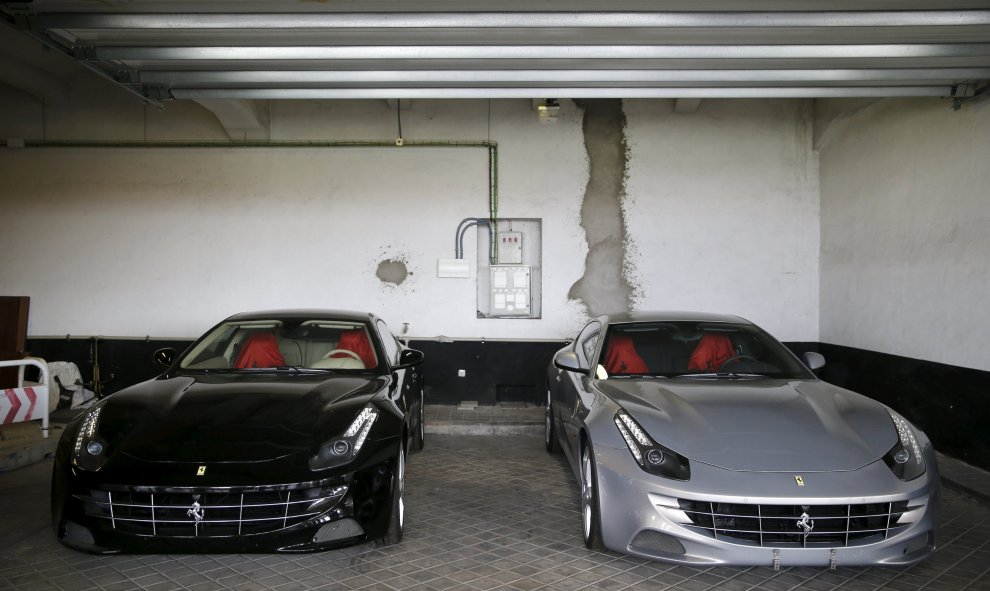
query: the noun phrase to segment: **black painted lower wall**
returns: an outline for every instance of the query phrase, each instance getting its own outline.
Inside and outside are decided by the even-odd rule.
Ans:
[[[153,352],[160,348],[169,347],[181,351],[193,343],[193,339],[183,340],[101,338],[98,342],[92,338],[49,338],[41,339],[29,338],[27,342],[27,355],[43,358],[48,361],[70,361],[78,366],[87,389],[97,391],[94,382],[95,359],[99,359],[99,380],[104,394],[110,394],[129,386],[154,377],[161,373],[162,368],[153,362]]]
[[[437,404],[456,404],[462,401],[475,401],[482,406],[505,402],[528,402],[541,405],[545,397],[545,373],[554,353],[564,346],[565,342],[477,341],[438,342],[434,341],[411,341],[410,346],[424,352],[426,358],[424,370],[427,382],[428,401]],[[466,376],[458,377],[458,370],[464,370]]]
[[[881,401],[899,412],[926,432],[940,451],[974,465],[990,470],[990,437],[986,435],[990,417],[990,372],[964,368],[824,343],[787,343],[797,353],[816,349],[826,357],[827,365],[818,373],[822,379]],[[515,402],[543,403],[546,368],[554,352],[563,346],[564,342],[482,341],[455,341],[413,340],[409,345],[425,352],[426,398],[428,404],[456,404],[462,401],[474,401],[481,405]],[[172,347],[181,352],[193,340],[104,339],[99,342],[100,372],[104,393],[108,394],[157,375],[161,369],[151,361],[153,352],[162,347]],[[52,361],[72,361],[78,365],[86,382],[91,382],[93,374],[92,339],[28,339],[29,353]],[[465,376],[458,377],[458,370],[464,370]]]
[[[553,353],[563,346],[565,342],[479,341],[462,341],[446,342],[413,340],[408,345],[425,353],[424,371],[427,381],[427,402],[433,404],[457,404],[462,401],[474,401],[481,405],[492,405],[502,402],[526,402],[542,404],[544,396],[544,375]],[[166,346],[182,352],[193,340],[117,339],[106,338],[99,341],[100,380],[104,394],[111,394],[130,385],[152,378],[162,372],[152,359],[155,350]],[[78,366],[89,389],[93,390],[94,340],[85,338],[62,339],[28,339],[28,354],[52,361],[72,361]],[[464,377],[458,377],[458,370],[464,370]]]
[[[990,372],[829,344],[819,344],[819,351],[826,357],[827,365],[819,374],[822,379],[868,396],[889,406],[926,432],[938,450],[972,465],[990,470],[990,438],[987,434],[990,423]]]

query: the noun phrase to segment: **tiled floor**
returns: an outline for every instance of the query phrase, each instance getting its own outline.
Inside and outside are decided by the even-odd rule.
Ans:
[[[489,590],[651,589],[675,591],[727,590],[915,590],[920,589],[990,591],[990,509],[971,498],[947,489],[940,549],[929,561],[908,569],[882,568],[842,568],[836,570],[800,568],[693,568],[587,551],[581,541],[576,483],[562,457],[547,455],[538,436],[434,436],[428,438],[426,451],[409,456],[406,535],[399,545],[380,549],[371,544],[308,555],[149,555],[97,557],[60,547],[50,530],[47,506],[49,461],[0,476],[0,547],[5,548],[0,567],[0,589],[33,591],[45,589],[86,590],[177,589],[296,590],[308,589],[345,590],[440,589]]]
[[[939,467],[943,482],[951,488],[978,499],[985,504],[990,504],[990,473],[969,465],[962,461],[942,454],[938,454]]]

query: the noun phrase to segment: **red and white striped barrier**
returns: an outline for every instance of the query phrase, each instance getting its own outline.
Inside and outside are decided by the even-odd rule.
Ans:
[[[50,379],[46,363],[39,359],[30,358],[20,360],[0,361],[0,367],[19,367],[17,388],[0,390],[0,424],[5,424],[42,419],[42,433],[44,438],[48,438],[49,416],[49,395]],[[30,365],[39,368],[41,381],[39,385],[24,388],[24,368]]]

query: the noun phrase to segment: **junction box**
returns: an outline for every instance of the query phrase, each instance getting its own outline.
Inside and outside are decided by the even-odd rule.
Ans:
[[[492,234],[482,231],[478,233],[478,274],[477,306],[479,318],[541,318],[542,219],[502,218],[491,229]]]

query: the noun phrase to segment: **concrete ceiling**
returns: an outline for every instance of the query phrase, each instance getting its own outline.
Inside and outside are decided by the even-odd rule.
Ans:
[[[202,2],[129,0],[36,0],[32,2],[0,2],[0,37],[19,34],[34,38],[86,68],[118,83],[146,101],[323,98],[527,98],[660,97],[692,100],[719,97],[943,96],[966,97],[979,93],[990,79],[990,1],[944,0],[803,0],[644,1],[510,0],[344,0],[332,2],[251,0]],[[61,84],[49,68],[5,54],[0,44],[0,80],[31,92],[57,92]]]

